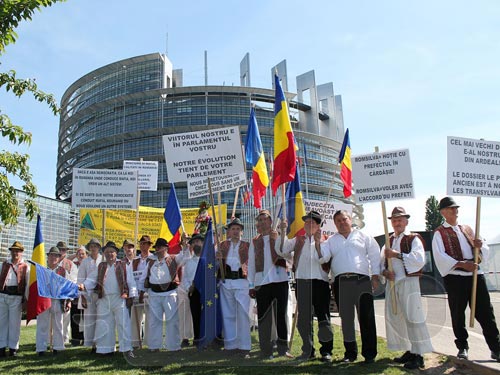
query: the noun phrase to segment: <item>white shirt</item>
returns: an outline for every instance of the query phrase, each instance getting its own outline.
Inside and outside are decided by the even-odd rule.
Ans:
[[[116,277],[115,263],[111,265],[107,264],[107,270],[104,278],[103,285],[104,296],[108,295],[117,294],[122,294]],[[126,279],[129,291],[128,297],[134,297],[138,296],[136,284],[134,280],[133,275],[127,269],[126,274]],[[84,283],[86,290],[92,290],[97,286],[98,269],[96,268],[87,278]]]
[[[418,236],[414,238],[411,244],[411,250],[409,254],[401,253],[400,247],[403,236],[411,234],[409,232],[404,232],[395,237],[392,245],[392,249],[398,251],[402,254],[402,260],[396,258],[392,258],[392,264],[396,282],[405,278],[406,276],[405,268],[408,273],[413,273],[418,271],[424,267],[425,263],[425,251],[422,242]],[[381,260],[380,264],[381,268],[381,274],[385,267],[385,253],[384,255],[385,245],[383,245],[381,253]]]
[[[329,282],[328,273],[323,271],[315,245],[315,241],[313,236],[309,237],[307,235],[305,240],[295,272],[295,278],[298,279],[310,280],[315,279]],[[283,254],[289,254],[295,250],[296,238],[290,239],[286,238],[283,248]]]
[[[344,273],[356,273],[369,276],[372,275],[379,275],[380,271],[380,252],[379,247],[374,238],[365,234],[357,229],[352,229],[347,238],[338,233],[330,236],[328,240],[321,245],[322,255],[321,264],[331,259],[332,263],[331,271],[334,277]]]
[[[230,241],[230,245],[229,250],[227,256],[226,263],[231,269],[231,271],[238,271],[241,267],[240,259],[239,254],[239,249],[241,241],[236,242]],[[224,282],[221,282],[221,285],[227,289],[248,289],[248,279],[238,278],[240,279],[225,279]]]
[[[432,249],[435,263],[438,270],[443,277],[449,274],[453,275],[472,276],[474,273],[454,269],[457,262],[457,260],[453,258],[446,253],[443,241],[440,233],[436,231],[433,238],[432,245]],[[443,226],[447,228],[452,227],[458,238],[464,259],[473,259],[473,250],[466,238],[458,226],[452,226],[448,223],[444,221]],[[489,248],[484,241],[481,249],[482,259],[484,261],[488,259],[489,252]],[[477,274],[484,274],[483,270],[479,269]]]
[[[283,267],[277,266],[272,263],[269,235],[263,236],[264,246],[264,268],[262,272],[256,272],[255,267],[255,255],[254,240],[251,241],[249,251],[248,274],[249,287],[252,288],[256,286],[288,281],[288,275],[286,269]],[[275,246],[279,251],[280,242],[280,238],[278,237],[275,242]]]
[[[187,292],[192,284],[193,283],[197,268],[200,257],[193,254],[192,256],[188,258],[184,264],[183,269],[181,285],[182,289]]]
[[[77,283],[80,284],[84,283],[87,278],[96,270],[98,266],[103,260],[103,256],[100,254],[98,254],[96,260],[95,260],[90,256],[84,259],[78,268],[77,279]],[[89,290],[84,292],[83,290],[82,295],[87,296],[93,292]]]
[[[172,280],[169,269],[166,262],[164,257],[160,262],[157,258],[151,267],[151,271],[149,277],[149,284],[163,284],[171,282]],[[188,257],[186,249],[175,255],[175,259],[178,268],[183,266],[182,265],[186,262]],[[145,291],[144,283],[148,275],[148,271],[149,267],[146,267],[142,272],[138,283],[138,287],[140,291]],[[147,291],[151,295],[163,295],[169,292],[164,292],[158,293],[151,290]],[[166,256],[169,257],[168,253]]]

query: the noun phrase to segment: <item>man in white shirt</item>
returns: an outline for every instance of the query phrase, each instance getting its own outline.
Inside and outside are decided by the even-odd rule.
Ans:
[[[409,215],[403,207],[394,207],[390,219],[394,232],[390,237],[390,248],[383,248],[381,255],[381,268],[383,276],[387,279],[385,298],[385,316],[387,343],[388,349],[396,351],[406,351],[401,357],[395,358],[396,363],[403,363],[405,368],[410,369],[424,368],[423,354],[433,351],[429,333],[426,325],[424,312],[422,308],[419,279],[425,264],[425,253],[423,240],[420,235],[407,231]],[[393,280],[395,301],[392,300],[391,282]],[[388,259],[391,259],[393,271],[389,271]],[[393,303],[396,307],[396,311],[393,310]]]
[[[182,269],[183,273],[182,276],[181,289],[187,291],[189,302],[189,309],[191,314],[191,318],[193,335],[193,346],[196,346],[200,338],[201,311],[202,307],[200,294],[194,284],[194,280],[200,257],[203,248],[204,236],[200,234],[195,234],[189,239],[188,243],[192,257],[187,258]]]
[[[68,279],[76,283],[77,279],[78,267],[74,263],[74,262],[67,257],[67,252],[69,248],[64,241],[60,241],[55,245],[59,249],[60,255],[60,259],[59,266],[63,267],[67,271]],[[70,311],[63,311],[63,332],[64,344],[69,343],[70,329],[71,316]]]
[[[29,275],[30,267],[23,259],[22,255],[24,248],[20,242],[15,241],[10,248],[11,259],[3,262],[0,271],[0,322],[4,323],[0,331],[0,357],[6,357],[6,348],[9,348],[9,355],[15,357],[17,356],[19,345],[22,311],[25,310],[25,302],[27,297],[29,286]]]
[[[379,285],[380,257],[379,246],[373,238],[356,229],[352,228],[352,218],[349,212],[342,210],[334,213],[334,223],[338,231],[322,244],[322,258],[321,263],[331,260],[331,269],[334,279],[334,293],[339,311],[344,339],[345,354],[342,361],[348,363],[356,360],[358,352],[356,340],[354,322],[356,309],[360,326],[362,345],[362,355],[365,359],[365,363],[373,363],[377,353],[377,340],[372,289],[376,289]]]
[[[313,312],[318,319],[318,339],[321,345],[320,352],[322,362],[332,362],[333,338],[333,332],[331,327],[329,306],[331,293],[329,283],[329,262],[320,264],[321,252],[321,231],[322,217],[317,211],[312,211],[303,217],[305,236],[297,236],[292,239],[286,238],[283,249],[283,255],[293,254],[293,270],[295,274],[298,311],[297,327],[303,343],[300,359],[306,360],[315,358],[313,330]],[[286,221],[283,225],[283,231],[286,227]]]
[[[94,290],[83,291],[81,292],[80,303],[81,307],[84,311],[84,346],[92,348],[90,353],[95,353],[96,349],[95,344],[95,331],[97,308],[97,296]],[[99,252],[101,248],[100,242],[93,237],[86,246],[89,252],[89,256],[82,261],[78,269],[77,284],[83,284],[92,273],[97,270],[98,265],[103,261],[103,257]]]
[[[115,328],[118,332],[119,352],[126,353],[129,358],[135,358],[132,348],[130,337],[130,320],[127,308],[127,302],[129,299],[137,296],[137,287],[132,275],[127,270],[126,263],[117,259],[117,255],[118,249],[114,242],[108,241],[104,247],[104,253],[105,261],[101,262],[84,283],[79,286],[80,290],[95,290],[98,298],[97,302],[96,343],[96,350],[97,354],[110,355],[116,351],[116,337]]]
[[[468,359],[468,334],[465,319],[465,310],[470,303],[472,291],[473,270],[478,270],[476,290],[476,306],[475,317],[482,327],[484,337],[491,352],[491,358],[500,362],[500,337],[483,272],[474,261],[473,248],[478,248],[482,259],[488,259],[489,248],[480,238],[476,239],[473,231],[468,225],[458,225],[458,206],[452,197],[444,197],[439,204],[439,211],[446,221],[437,228],[434,234],[432,245],[435,264],[443,278],[444,285],[448,295],[448,300],[452,321],[453,330],[456,338],[455,345],[459,350],[457,357],[463,359]]]
[[[276,249],[279,250],[280,242],[277,232],[272,230],[272,219],[269,210],[261,210],[256,218],[258,235],[251,242],[249,251],[248,268],[249,296],[257,299],[259,343],[262,357],[273,358],[273,345],[271,332],[273,325],[273,313],[275,319],[277,335],[277,343],[278,356],[292,357],[288,352],[288,332],[286,320],[287,316],[288,294],[289,287],[286,260],[278,255]]]
[[[224,346],[224,350],[237,350],[241,352],[243,358],[247,358],[251,349],[251,341],[249,312],[250,300],[248,282],[247,278],[248,270],[248,259],[249,243],[241,240],[242,233],[244,226],[238,217],[226,225],[227,236],[227,240],[220,243],[220,249],[217,253],[217,257],[221,261],[224,268],[224,279],[219,283],[220,291],[220,298],[223,324]]]

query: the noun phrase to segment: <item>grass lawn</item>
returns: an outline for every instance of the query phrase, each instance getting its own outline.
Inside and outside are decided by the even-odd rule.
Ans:
[[[77,347],[70,347],[54,357],[49,351],[44,357],[39,357],[35,352],[35,326],[22,327],[21,334],[21,343],[19,355],[16,359],[8,357],[0,360],[0,374],[89,374],[207,374],[221,375],[226,374],[245,374],[254,375],[277,374],[329,374],[333,373],[346,374],[380,374],[393,375],[414,373],[419,371],[409,371],[391,361],[399,353],[389,352],[386,348],[385,341],[379,338],[378,347],[378,354],[375,364],[364,364],[361,355],[355,363],[349,364],[339,363],[344,351],[342,337],[338,327],[334,326],[334,343],[333,364],[323,364],[319,359],[311,361],[301,362],[297,360],[279,357],[272,360],[262,360],[259,356],[257,333],[252,334],[253,346],[250,359],[244,359],[233,355],[229,355],[224,350],[214,349],[198,352],[194,347],[184,348],[178,352],[165,352],[151,353],[145,349],[135,351],[136,358],[130,362],[122,355],[118,353],[110,357],[103,357],[96,355],[91,355],[89,348]],[[301,340],[296,331],[292,353],[298,356],[301,352]]]

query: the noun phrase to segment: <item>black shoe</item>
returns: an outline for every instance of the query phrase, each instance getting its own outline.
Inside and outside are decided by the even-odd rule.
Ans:
[[[457,358],[462,359],[463,359],[467,360],[468,358],[468,349],[459,349],[459,351],[457,355]]]
[[[410,351],[406,351],[402,356],[395,358],[394,357],[394,362],[398,363],[403,364],[412,360],[413,359],[413,355]]]
[[[495,351],[491,351],[491,359],[496,360],[498,362],[500,362],[500,351],[494,352]]]
[[[365,358],[364,361],[365,364],[371,364],[375,362],[375,359],[373,358]]]
[[[9,349],[9,355],[12,357],[17,357],[18,355],[18,351],[15,349]]]
[[[325,354],[321,356],[321,361],[325,363],[330,363],[332,362],[332,358],[330,354]]]
[[[45,351],[40,351],[42,352],[38,352],[38,356],[44,356],[45,355]]]
[[[96,347],[92,347],[90,353],[91,354],[96,354]]]
[[[189,340],[187,339],[183,339],[181,343],[181,347],[189,347],[190,343],[189,345]]]
[[[404,364],[404,367],[407,369],[411,369],[424,368],[424,361],[423,356],[416,354],[414,354],[412,359]]]
[[[298,360],[305,361],[309,360],[312,360],[316,358],[315,354],[313,353],[305,353],[304,352],[299,356],[295,358]]]
[[[357,359],[355,358],[349,357],[345,357],[340,361],[343,363],[351,363],[355,361]]]
[[[53,350],[52,353],[54,356],[58,355],[58,350]]]
[[[6,357],[6,348],[4,347],[5,348],[0,348],[0,357]]]

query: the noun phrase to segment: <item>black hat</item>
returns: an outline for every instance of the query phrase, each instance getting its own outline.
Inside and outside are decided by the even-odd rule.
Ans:
[[[108,249],[106,248],[111,248],[118,252],[119,250],[116,245],[115,242],[111,241],[108,241],[104,247],[103,246],[103,250]]]
[[[168,249],[169,245],[168,242],[163,238],[157,238],[156,242],[153,246],[153,248],[157,249],[159,247],[167,247]]]
[[[146,243],[153,244],[149,235],[142,235],[139,241],[139,243],[145,242]]]
[[[92,238],[92,240],[91,238],[86,246],[87,249],[89,249],[90,245],[94,244],[95,245],[99,246],[100,249],[101,246],[100,241],[98,239],[94,238]]]
[[[403,207],[397,206],[398,207],[394,207],[394,208],[391,215],[393,216],[387,218],[389,219],[389,220],[393,218],[403,217],[410,218],[410,215],[406,213],[405,209]]]
[[[197,234],[199,233],[192,235],[193,236],[189,239],[188,244],[190,244],[195,240],[199,240],[204,241],[205,237],[201,234]]]
[[[314,220],[317,224],[321,224],[323,219],[321,215],[321,214],[316,211],[311,211],[301,218],[305,223],[305,220],[309,218],[310,219]]]
[[[136,247],[135,246],[134,242],[128,239],[125,239],[123,242],[122,247],[129,246],[131,245],[132,247]]]
[[[225,227],[226,230],[228,230],[231,226],[236,225],[240,226],[242,230],[244,229],[244,225],[243,224],[239,218],[234,218],[233,220],[228,223]]]
[[[65,242],[61,241],[59,241],[56,246],[59,250],[68,250],[68,247]]]
[[[54,247],[51,247],[48,253],[47,254],[47,255],[54,254],[59,256],[61,255],[60,253],[60,249],[58,247],[52,246]]]
[[[24,247],[19,241],[15,241],[9,249],[9,250],[20,251],[24,251]]]
[[[456,204],[455,200],[451,197],[445,197],[441,199],[439,203],[439,210],[446,208],[453,207],[458,207],[460,206]]]

